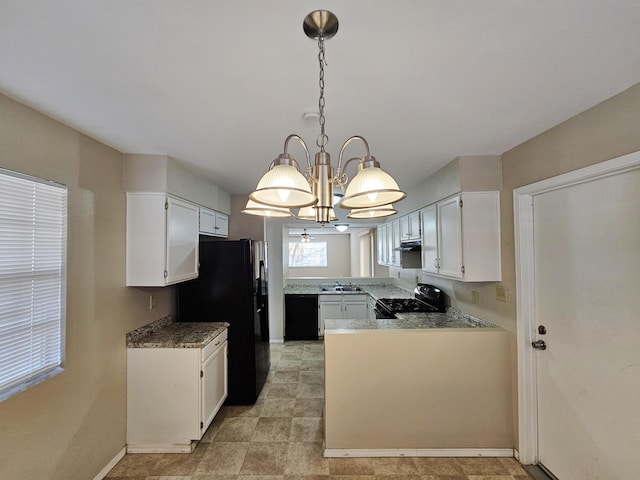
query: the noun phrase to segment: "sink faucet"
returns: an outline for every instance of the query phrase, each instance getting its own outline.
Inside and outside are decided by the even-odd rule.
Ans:
[[[341,284],[337,281],[335,281],[335,283],[337,287],[341,287]]]

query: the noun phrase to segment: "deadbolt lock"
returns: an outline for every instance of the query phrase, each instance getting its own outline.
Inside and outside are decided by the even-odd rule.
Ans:
[[[534,341],[531,343],[533,348],[540,350],[546,350],[547,347],[545,342],[542,340],[536,340],[538,341]]]

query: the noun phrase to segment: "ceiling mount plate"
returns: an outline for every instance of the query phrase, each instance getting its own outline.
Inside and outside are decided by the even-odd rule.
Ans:
[[[309,13],[305,18],[303,22],[303,29],[306,35],[310,38],[316,40],[320,38],[328,39],[333,37],[337,33],[339,24],[337,17],[332,12],[325,10],[317,10]]]

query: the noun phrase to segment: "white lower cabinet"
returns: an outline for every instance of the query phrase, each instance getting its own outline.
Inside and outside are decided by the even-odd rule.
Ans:
[[[368,319],[367,294],[338,294],[331,295],[319,295],[319,305],[318,336],[324,336],[324,321],[327,319]]]
[[[228,372],[227,363],[227,332],[225,331],[203,348],[127,348],[127,453],[186,453],[191,452],[206,430],[227,397]]]

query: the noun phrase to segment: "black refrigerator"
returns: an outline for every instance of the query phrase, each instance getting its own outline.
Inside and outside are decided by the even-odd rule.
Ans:
[[[269,328],[268,323],[267,255],[265,242],[248,239],[236,240],[222,240],[201,235],[199,247],[199,278],[178,285],[178,322],[208,322],[217,321],[229,323],[228,338],[228,395],[226,405],[245,405],[254,404],[264,385],[270,366]]]

